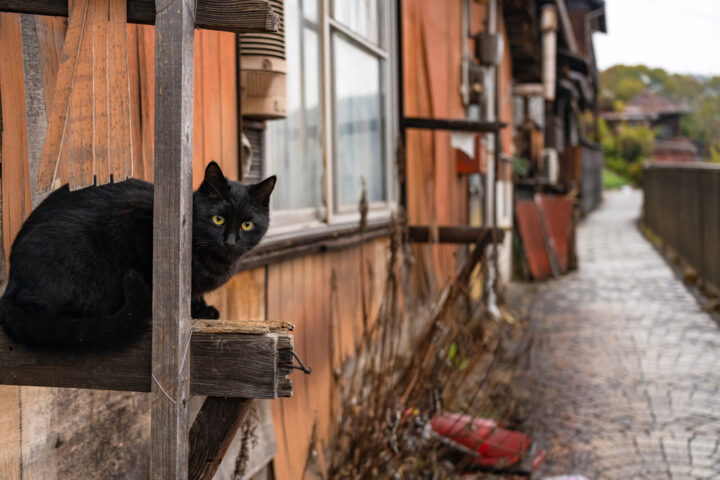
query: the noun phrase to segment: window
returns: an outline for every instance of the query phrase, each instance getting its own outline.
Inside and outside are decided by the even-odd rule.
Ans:
[[[392,141],[394,137],[395,119],[391,117],[392,75],[390,35],[391,3],[380,0],[285,0],[285,27],[287,55],[287,116],[285,120],[269,122],[265,139],[266,173],[278,174],[280,181],[271,206],[273,211],[273,229],[301,228],[310,224],[339,223],[357,221],[357,207],[364,182],[371,209],[370,217],[387,216],[392,206]]]

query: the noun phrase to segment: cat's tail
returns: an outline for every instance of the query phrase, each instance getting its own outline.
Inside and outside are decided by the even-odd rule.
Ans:
[[[141,275],[133,270],[128,270],[123,277],[124,305],[112,314],[102,316],[74,318],[70,317],[53,317],[31,313],[18,306],[5,295],[0,300],[0,322],[9,336],[14,340],[29,347],[49,348],[55,350],[83,350],[104,349],[121,346],[138,337],[149,328],[151,315],[151,290]]]

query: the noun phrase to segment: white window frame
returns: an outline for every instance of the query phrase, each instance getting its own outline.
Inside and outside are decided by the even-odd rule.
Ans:
[[[396,3],[379,0],[382,6],[380,22],[381,28],[380,37],[382,48],[333,18],[331,0],[318,0],[320,4],[318,14],[320,41],[321,86],[323,155],[322,159],[324,186],[324,206],[299,209],[272,210],[271,215],[272,221],[268,236],[285,235],[295,232],[299,235],[308,230],[360,222],[360,216],[357,205],[336,206],[336,155],[334,142],[335,130],[334,122],[332,36],[336,32],[344,36],[347,41],[381,59],[381,69],[384,95],[385,133],[385,187],[387,201],[369,203],[368,222],[388,220],[397,208],[397,172],[395,158],[395,147],[399,129],[398,111],[396,111],[398,62],[395,30],[396,20]],[[271,142],[265,137],[265,159],[271,158]],[[272,165],[265,161],[265,174],[278,173],[272,171]],[[281,182],[277,188],[283,188]]]

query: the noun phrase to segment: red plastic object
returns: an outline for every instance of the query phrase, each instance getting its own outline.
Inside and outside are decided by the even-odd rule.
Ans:
[[[459,149],[455,149],[456,159],[456,173],[461,174],[486,173],[487,159],[487,148],[481,135],[475,135],[475,157],[469,157],[466,153]]]
[[[558,195],[536,194],[535,200],[545,221],[548,237],[553,246],[557,258],[558,266],[561,272],[568,272],[569,245],[572,227],[572,206],[569,200],[563,196]]]
[[[473,461],[474,465],[485,467],[508,466],[515,464],[522,459],[530,447],[532,442],[529,436],[522,433],[499,428],[493,420],[475,418],[469,415],[445,412],[439,414],[432,418],[431,425],[435,432],[470,449],[478,452],[480,456]]]
[[[553,276],[553,270],[543,231],[543,227],[539,209],[537,204],[532,200],[523,200],[516,203],[515,210],[520,234],[531,274],[533,278],[538,280],[547,278]]]

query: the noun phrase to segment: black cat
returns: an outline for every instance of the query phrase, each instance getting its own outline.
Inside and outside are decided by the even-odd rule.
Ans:
[[[128,181],[74,191],[65,186],[49,195],[32,213],[23,225],[12,246],[8,286],[0,301],[0,320],[6,331],[15,341],[33,347],[66,350],[103,349],[124,345],[148,329],[151,316],[153,211],[153,185],[139,180]],[[227,180],[216,163],[212,162],[206,168],[204,181],[193,196],[192,271],[191,313],[193,318],[217,319],[220,313],[214,307],[206,305],[202,295],[228,282],[237,259],[260,242],[269,225],[269,199],[277,178],[273,176],[253,186]]]

